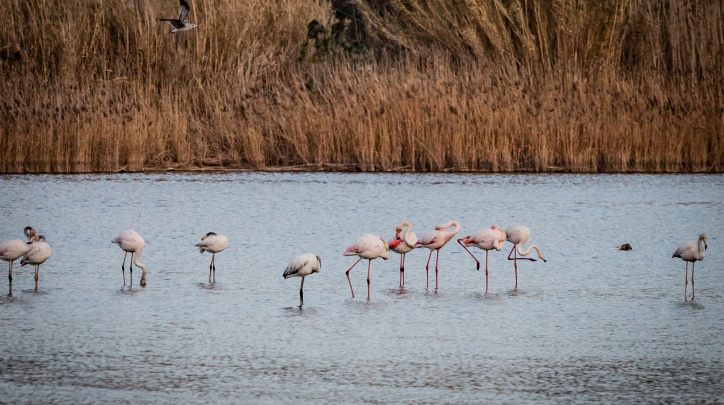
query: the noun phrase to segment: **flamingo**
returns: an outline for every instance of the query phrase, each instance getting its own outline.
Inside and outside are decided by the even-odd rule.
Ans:
[[[362,259],[366,259],[369,261],[368,266],[368,275],[367,279],[368,291],[368,300],[370,295],[370,274],[371,260],[378,258],[383,258],[384,260],[388,260],[388,245],[381,237],[369,234],[364,234],[359,237],[355,244],[346,249],[343,255],[346,256],[359,256],[360,258],[346,272],[347,277],[350,285],[352,296],[354,299],[354,294],[350,280],[349,273]]]
[[[52,256],[52,252],[50,246],[47,244],[46,239],[43,235],[36,236],[30,250],[26,253],[21,261],[21,268],[27,264],[34,265],[35,267],[35,273],[34,277],[35,281],[35,292],[38,288],[39,270],[39,266],[45,262],[48,258]]]
[[[27,243],[18,239],[6,241],[0,245],[0,260],[9,262],[9,273],[8,277],[9,283],[9,296],[12,295],[12,272],[13,262],[28,253],[31,249],[35,240],[35,231],[32,227],[28,226],[24,230],[24,234],[29,240]]]
[[[404,222],[396,227],[396,233],[395,237],[389,240],[388,243],[389,249],[401,255],[400,270],[400,287],[404,286],[404,264],[405,254],[413,250],[417,241],[417,237],[411,230],[411,224],[408,222]]]
[[[514,225],[505,230],[507,242],[508,241],[514,244],[513,248],[509,254],[508,259],[514,261],[516,280],[516,284],[515,288],[517,289],[517,260],[523,260],[536,261],[536,259],[530,258],[517,258],[517,255],[526,256],[530,253],[532,249],[536,250],[540,259],[546,262],[546,259],[544,258],[537,245],[532,245],[524,252],[522,251],[522,247],[528,240],[530,236],[530,229],[524,225]],[[514,258],[509,257],[515,252]]]
[[[494,225],[490,228],[481,230],[471,236],[467,236],[456,241],[473,257],[477,264],[477,270],[479,271],[480,267],[480,263],[477,259],[467,248],[467,246],[475,246],[486,251],[486,266],[485,270],[486,278],[486,295],[488,291],[488,255],[490,250],[494,249],[500,251],[506,239],[506,233],[496,225]]]
[[[212,283],[212,268],[213,270],[213,281],[215,284],[215,254],[225,250],[229,245],[229,241],[227,237],[222,235],[218,235],[213,232],[209,232],[201,238],[201,242],[196,244],[202,254],[206,252],[212,253],[212,259],[210,265],[209,282]]]
[[[132,286],[132,265],[134,264],[142,269],[143,271],[140,283],[141,287],[146,285],[146,278],[145,278],[147,270],[146,266],[139,262],[138,260],[143,250],[145,242],[142,236],[133,230],[127,230],[120,234],[113,240],[110,242],[117,244],[122,250],[126,252],[122,266],[123,278],[125,287],[125,271],[124,266],[128,251],[132,253],[131,266],[130,264],[131,284]]]
[[[301,309],[303,305],[303,286],[305,277],[314,273],[319,273],[321,269],[321,258],[311,253],[306,253],[300,255],[293,259],[291,263],[288,265],[283,274],[283,278],[286,279],[292,277],[301,277],[300,298],[300,303],[299,308]]]
[[[415,248],[424,247],[430,249],[430,253],[426,267],[427,286],[429,289],[429,264],[431,257],[433,251],[437,250],[435,271],[436,277],[436,290],[438,287],[438,272],[439,250],[449,242],[460,230],[460,224],[456,221],[450,221],[444,225],[436,226],[434,231],[430,232],[417,242]],[[453,225],[455,228],[451,231],[445,230]]]
[[[699,236],[698,241],[688,241],[681,244],[673,254],[672,258],[678,257],[686,262],[685,289],[685,293],[684,297],[686,302],[686,291],[688,283],[688,262],[692,262],[692,275],[691,279],[692,289],[692,302],[694,299],[694,266],[695,262],[703,260],[705,256],[705,251],[707,248],[707,235],[703,233]]]

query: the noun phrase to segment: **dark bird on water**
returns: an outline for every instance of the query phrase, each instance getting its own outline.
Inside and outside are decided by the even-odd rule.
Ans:
[[[196,27],[196,25],[188,22],[188,14],[190,10],[189,4],[184,0],[180,0],[180,13],[178,19],[162,19],[158,20],[168,24],[174,27],[174,29],[168,33],[173,33],[187,31],[192,29]]]
[[[633,250],[631,245],[627,243],[616,248],[619,250],[625,251],[629,251]]]

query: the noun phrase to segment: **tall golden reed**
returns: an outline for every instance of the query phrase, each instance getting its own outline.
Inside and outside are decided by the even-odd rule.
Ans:
[[[177,14],[175,1],[123,0],[0,0],[0,173],[79,172],[205,167],[255,168],[290,167],[312,170],[426,171],[717,172],[724,170],[724,2],[705,0],[504,0],[354,0],[370,50],[352,56],[339,51],[325,58],[300,57],[308,23],[314,18],[327,25],[333,13],[329,2],[306,0],[192,0],[191,20],[200,28],[181,35],[167,35],[169,28],[156,20]]]

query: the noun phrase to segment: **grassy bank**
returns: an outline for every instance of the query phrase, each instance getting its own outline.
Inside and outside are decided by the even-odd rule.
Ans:
[[[307,0],[193,1],[190,19],[200,27],[188,33],[167,35],[168,27],[156,19],[177,15],[178,5],[175,1],[0,0],[0,135],[0,172],[83,172],[214,166],[249,168],[300,166],[323,170],[674,172],[722,172],[724,166],[724,3],[717,1],[685,1],[613,0],[600,2],[511,0],[360,0],[354,4],[355,23],[348,22],[338,39],[329,34],[335,21],[331,3]],[[307,40],[308,23],[316,18],[328,31]]]

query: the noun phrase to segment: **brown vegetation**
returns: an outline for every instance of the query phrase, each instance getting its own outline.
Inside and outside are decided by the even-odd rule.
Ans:
[[[250,168],[301,166],[314,170],[661,172],[722,172],[724,163],[724,2],[709,0],[363,0],[334,2],[355,9],[356,22],[345,21],[352,47],[336,47],[321,34],[306,43],[308,22],[316,19],[329,29],[333,14],[330,2],[307,0],[191,1],[190,20],[200,28],[172,36],[158,18],[175,16],[179,6],[175,1],[105,0],[0,0],[0,173],[79,172],[215,166]]]

